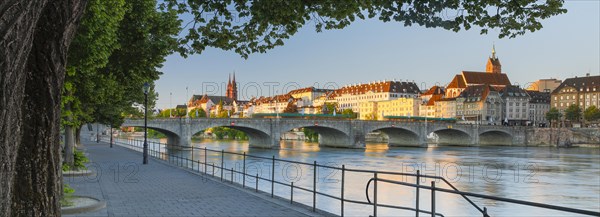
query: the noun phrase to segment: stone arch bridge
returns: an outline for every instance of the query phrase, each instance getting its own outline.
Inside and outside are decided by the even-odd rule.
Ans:
[[[461,145],[465,146],[486,145],[509,145],[525,143],[525,129],[521,127],[515,127],[480,125],[471,125],[436,122],[367,121],[361,120],[307,119],[228,118],[201,118],[195,119],[178,118],[174,119],[156,119],[148,120],[148,128],[161,132],[167,136],[168,144],[187,146],[191,145],[191,136],[196,133],[212,127],[228,127],[247,133],[250,147],[273,148],[279,148],[280,140],[282,134],[297,128],[310,128],[319,134],[319,146],[354,148],[365,148],[365,137],[367,133],[379,131],[387,135],[390,146],[403,146],[426,147],[428,142],[428,135],[437,134],[437,143],[443,145]],[[122,127],[144,127],[144,120],[131,119],[126,119]]]

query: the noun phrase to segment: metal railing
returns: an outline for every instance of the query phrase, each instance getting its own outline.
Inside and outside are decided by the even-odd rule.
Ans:
[[[485,199],[560,211],[585,215],[600,216],[600,212],[590,211],[527,201],[498,197],[475,193],[460,191],[443,177],[421,174],[418,169],[416,174],[410,173],[356,169],[349,169],[344,166],[338,167],[317,164],[317,160],[310,163],[281,159],[277,159],[274,155],[270,158],[261,156],[249,155],[245,153],[230,152],[222,150],[172,145],[152,141],[148,141],[150,156],[162,160],[168,159],[168,162],[212,176],[223,181],[227,181],[224,172],[228,171],[230,175],[229,182],[239,184],[244,188],[253,188],[246,185],[246,177],[255,178],[256,182],[254,188],[255,193],[259,191],[269,193],[271,197],[275,196],[275,184],[290,187],[290,203],[294,204],[294,190],[301,190],[312,194],[312,211],[317,212],[317,195],[340,201],[340,216],[344,216],[345,203],[368,205],[373,206],[372,216],[377,216],[378,207],[414,211],[417,217],[422,213],[434,216],[444,216],[443,214],[436,212],[436,191],[459,195],[480,213],[484,217],[489,217],[487,207],[482,208],[472,201],[470,197]],[[378,182],[386,183],[415,188],[415,201],[414,208],[402,206],[378,203],[378,193],[377,186]],[[275,180],[275,162],[293,163],[313,167],[313,173],[312,188],[295,185],[293,181],[288,183]],[[345,197],[346,172],[373,174],[366,185],[366,197],[365,201],[349,199]],[[319,169],[332,169],[341,171],[341,189],[339,196],[317,191],[317,178]],[[255,174],[249,174],[246,170],[246,160],[251,158],[271,161],[271,179]],[[115,144],[119,144],[131,149],[142,152],[143,147],[143,140],[129,139],[114,139]],[[233,168],[225,168],[225,154],[242,157],[242,171],[238,171]],[[420,189],[430,190],[431,196],[431,206],[429,211],[420,208]],[[416,184],[380,178],[379,175],[396,175],[412,177],[416,180]],[[435,186],[435,181],[432,181],[430,186],[420,184],[422,177],[442,181],[452,189],[439,188]],[[184,157],[182,152],[178,155],[160,151],[168,147],[191,152],[191,158]],[[220,153],[220,165],[208,162],[208,153]],[[259,181],[265,181],[271,184],[270,188],[266,191],[259,189]],[[203,152],[203,159],[194,159],[194,150]],[[234,179],[234,174],[242,175],[242,183],[237,183]],[[373,182],[373,202],[369,196],[369,187]],[[216,170],[220,170],[220,175],[215,174]],[[194,163],[198,166],[194,169]]]

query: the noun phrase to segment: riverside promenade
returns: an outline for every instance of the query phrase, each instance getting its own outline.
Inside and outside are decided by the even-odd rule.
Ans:
[[[64,177],[64,181],[77,191],[73,195],[90,196],[107,202],[106,207],[93,212],[77,214],[72,216],[309,216],[316,215],[303,208],[292,206],[282,200],[272,199],[263,195],[233,187],[174,166],[169,165],[152,158],[147,165],[142,165],[142,154],[116,145],[111,148],[104,142],[99,143],[86,141],[82,141],[85,150],[90,160],[89,169],[96,171],[96,175],[85,177]]]

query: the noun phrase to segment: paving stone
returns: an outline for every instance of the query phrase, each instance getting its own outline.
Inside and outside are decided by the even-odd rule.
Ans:
[[[249,193],[209,179],[205,179],[200,176],[160,162],[151,158],[148,165],[142,165],[142,155],[138,152],[133,151],[117,146],[110,148],[108,144],[83,141],[86,152],[91,161],[88,167],[96,171],[98,175],[91,177],[65,177],[65,182],[76,190],[75,195],[83,195],[97,198],[107,202],[107,207],[94,212],[74,215],[71,216],[307,216],[306,214]]]

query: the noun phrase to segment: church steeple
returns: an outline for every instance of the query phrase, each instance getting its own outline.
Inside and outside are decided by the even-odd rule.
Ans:
[[[235,79],[235,71],[233,75],[233,81],[231,78],[231,74],[229,74],[229,76],[226,93],[226,97],[236,100],[237,100],[237,85]]]
[[[495,44],[494,46],[493,44],[492,52],[492,56],[488,58],[487,64],[486,67],[486,72],[491,73],[501,73],[501,65],[499,60],[496,56]]]

